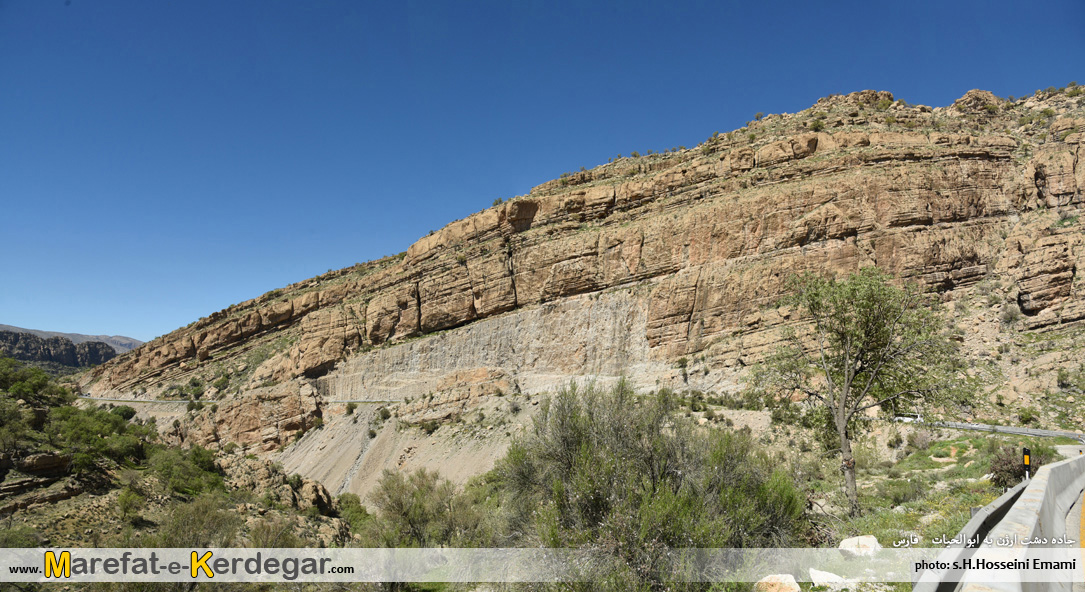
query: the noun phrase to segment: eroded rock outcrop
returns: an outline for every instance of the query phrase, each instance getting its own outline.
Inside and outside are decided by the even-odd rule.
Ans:
[[[85,375],[82,386],[90,393],[153,396],[191,381],[219,381],[217,411],[197,413],[171,432],[171,438],[205,444],[232,442],[260,450],[274,450],[321,415],[321,400],[413,400],[398,410],[413,421],[451,417],[500,389],[541,390],[580,375],[625,375],[641,385],[667,384],[724,390],[778,341],[780,328],[790,322],[786,312],[767,310],[793,273],[805,271],[846,273],[872,264],[950,298],[994,276],[1012,293],[1030,331],[1085,320],[1083,223],[1079,221],[1085,184],[1085,114],[1081,101],[1062,92],[1010,102],[976,90],[945,108],[907,105],[882,91],[827,97],[800,114],[771,115],[731,134],[716,135],[696,149],[628,158],[562,177],[420,238],[401,255],[329,273],[228,308],[145,345]],[[700,372],[677,371],[676,359],[697,356]]]

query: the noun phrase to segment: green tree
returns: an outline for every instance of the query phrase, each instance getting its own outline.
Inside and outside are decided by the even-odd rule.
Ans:
[[[118,496],[117,501],[117,508],[121,515],[122,519],[127,519],[131,516],[135,519],[136,513],[143,507],[144,499],[142,495],[130,488],[124,488]]]
[[[783,401],[799,394],[816,407],[827,434],[839,447],[850,513],[854,516],[861,512],[856,491],[855,464],[851,443],[865,422],[859,421],[866,410],[878,407],[887,413],[954,401],[965,402],[976,386],[963,372],[963,363],[931,301],[913,285],[894,287],[891,276],[875,268],[866,268],[841,280],[807,274],[793,278],[791,295],[780,304],[794,306],[808,323],[803,331],[790,330],[785,333],[785,344],[754,373],[754,384]]]

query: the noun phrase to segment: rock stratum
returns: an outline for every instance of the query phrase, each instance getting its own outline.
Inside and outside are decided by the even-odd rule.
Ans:
[[[351,437],[350,430],[365,432],[373,422],[338,421],[343,401],[360,401],[365,419],[387,405],[402,422],[451,421],[506,393],[537,394],[575,378],[611,379],[624,375],[644,389],[658,385],[716,391],[736,391],[746,368],[776,345],[790,314],[770,308],[793,272],[847,273],[873,264],[941,295],[951,316],[960,315],[962,340],[976,353],[1032,335],[1081,327],[1085,318],[1085,233],[1079,217],[1085,180],[1085,110],[1079,88],[1072,87],[1011,102],[973,90],[949,107],[911,106],[885,92],[866,91],[824,98],[798,114],[771,115],[691,149],[626,158],[556,179],[423,237],[402,254],[326,274],[234,305],[150,342],[83,375],[80,386],[92,396],[153,397],[192,395],[218,400],[216,407],[169,427],[173,438],[213,446],[230,442],[267,452],[279,450],[326,415],[342,431],[327,435],[323,452],[308,447],[307,457],[344,463],[341,473],[320,477],[331,490],[357,489],[358,471],[398,466],[402,443],[378,463],[364,454],[387,437]],[[1014,396],[1048,379],[1005,362]],[[980,292],[989,297],[979,310],[953,307]],[[1000,311],[1013,317],[1014,334],[998,332]],[[470,461],[441,457],[438,465]]]
[[[71,368],[85,368],[103,363],[115,357],[117,353],[111,346],[103,342],[88,341],[77,343],[63,337],[54,337],[44,338],[28,333],[19,333],[0,330],[0,354],[19,360],[33,363],[40,362],[48,362]]]
[[[87,342],[103,342],[111,346],[118,354],[126,352],[139,346],[144,342],[133,338],[114,335],[87,335],[75,333],[67,333],[30,329],[0,324],[0,331],[8,331],[18,333],[28,333],[43,338],[59,337],[67,339],[76,344]]]

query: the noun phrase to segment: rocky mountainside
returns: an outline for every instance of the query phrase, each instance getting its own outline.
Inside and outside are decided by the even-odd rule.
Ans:
[[[101,364],[114,358],[117,354],[112,347],[102,342],[88,341],[77,344],[63,337],[42,338],[31,334],[6,331],[0,331],[0,354],[31,363],[42,362],[54,363],[71,368],[85,368]]]
[[[965,346],[991,380],[990,401],[1037,401],[1059,387],[1058,373],[1071,365],[1085,319],[1085,222],[1079,220],[1085,183],[1085,95],[1075,84],[1011,102],[984,91],[971,91],[947,108],[910,105],[886,92],[866,91],[824,98],[800,113],[770,115],[690,149],[622,158],[553,180],[422,238],[399,255],[318,276],[219,311],[84,374],[80,387],[94,396],[202,397],[219,403],[172,425],[169,437],[217,446],[229,442],[264,451],[278,450],[347,400],[387,406],[405,423],[445,422],[481,408],[501,394],[536,394],[573,378],[612,379],[624,374],[640,389],[661,385],[712,392],[737,391],[746,368],[773,348],[791,317],[769,307],[795,271],[848,272],[873,264],[940,294]],[[357,455],[353,467],[364,465],[367,437],[353,448],[306,453]],[[1060,411],[1058,421],[1081,420],[1081,408]],[[339,429],[365,431],[371,423],[353,421]]]
[[[65,333],[22,328],[8,325],[0,324],[0,331],[8,331],[18,333],[28,333],[42,338],[59,337],[65,338],[76,344],[92,341],[103,342],[111,346],[118,354],[129,351],[141,345],[142,341],[129,337],[113,335],[86,335],[75,333]]]

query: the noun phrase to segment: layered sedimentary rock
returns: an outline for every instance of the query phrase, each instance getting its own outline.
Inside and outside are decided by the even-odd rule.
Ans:
[[[52,337],[44,338],[28,333],[0,331],[0,354],[19,360],[30,362],[49,362],[75,368],[85,368],[106,362],[116,356],[116,351],[109,345],[103,342],[89,341],[76,344],[64,337]]]
[[[618,160],[558,179],[422,237],[401,255],[329,273],[227,308],[145,345],[83,376],[83,388],[92,394],[155,395],[192,381],[221,381],[215,396],[236,395],[177,429],[176,437],[207,443],[230,441],[269,451],[319,416],[323,400],[413,401],[397,409],[407,417],[447,419],[501,389],[536,393],[575,377],[624,375],[642,387],[662,384],[726,390],[777,341],[789,312],[770,308],[792,274],[804,271],[847,273],[872,264],[951,299],[983,281],[997,279],[1021,311],[1025,329],[1039,332],[1085,320],[1081,272],[1085,267],[1085,222],[1078,221],[1085,184],[1085,110],[1074,92],[1043,94],[1011,103],[975,90],[945,109],[906,105],[883,91],[828,97],[797,115],[772,115],[692,149]],[[299,403],[274,402],[284,392]],[[696,371],[687,370],[687,358],[697,359]]]

